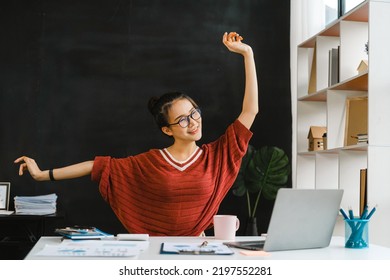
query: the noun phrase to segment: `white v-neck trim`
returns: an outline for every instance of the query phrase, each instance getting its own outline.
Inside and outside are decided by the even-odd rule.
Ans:
[[[198,147],[196,147],[195,151],[189,156],[187,160],[181,161],[176,160],[169,152],[166,148],[162,150],[159,150],[163,157],[169,164],[175,168],[180,171],[184,171],[185,170],[189,167],[199,158],[203,151]],[[197,155],[194,157],[195,153]],[[189,159],[193,158],[192,159],[192,160]]]
[[[180,164],[185,164],[188,160],[192,158],[197,151],[198,151],[199,147],[197,146],[194,151],[187,159],[182,161],[176,160],[173,156],[168,150],[167,148],[164,148],[164,150],[172,161],[177,163]]]

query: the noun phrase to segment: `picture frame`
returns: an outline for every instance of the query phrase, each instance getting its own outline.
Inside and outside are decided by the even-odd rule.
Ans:
[[[8,211],[9,206],[10,188],[10,182],[0,182],[0,210],[4,210]]]
[[[366,135],[368,131],[368,96],[361,96],[359,97],[348,97],[346,100],[346,110],[345,127],[344,142],[344,146],[357,145],[358,143],[358,135]]]

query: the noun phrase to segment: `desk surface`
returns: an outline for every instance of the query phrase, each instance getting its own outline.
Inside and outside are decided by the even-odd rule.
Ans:
[[[3,220],[5,221],[14,220],[18,221],[23,220],[30,220],[34,221],[36,220],[55,219],[64,218],[64,214],[60,213],[57,213],[45,215],[34,215],[16,214],[15,212],[13,213],[8,215],[2,214],[0,214],[0,221]]]
[[[246,256],[240,253],[241,249],[233,249],[235,253],[227,256],[221,255],[216,256],[208,255],[202,255],[198,256],[192,255],[160,254],[160,250],[162,242],[192,242],[201,243],[204,241],[217,241],[212,237],[150,237],[148,249],[142,252],[136,257],[129,258],[131,259],[146,260],[159,260],[157,259],[170,260],[178,259],[185,260],[226,260],[249,259],[280,260],[369,260],[377,260],[381,259],[390,260],[390,248],[370,244],[370,248],[360,249],[350,249],[344,248],[344,237],[333,237],[330,246],[325,248],[303,250],[285,251],[271,252],[266,256]],[[26,260],[67,259],[102,259],[98,257],[94,258],[76,257],[54,257],[56,258],[36,256],[36,253],[40,251],[46,244],[51,245],[58,245],[61,241],[61,237],[41,237],[34,247],[25,258]],[[236,240],[259,240],[263,237],[236,237]]]

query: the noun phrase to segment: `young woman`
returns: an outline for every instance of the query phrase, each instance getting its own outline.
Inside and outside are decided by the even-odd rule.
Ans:
[[[159,98],[152,98],[149,102],[149,108],[162,132],[173,138],[173,144],[165,149],[152,149],[147,152],[125,158],[97,157],[93,160],[59,168],[41,171],[34,160],[24,155],[14,161],[20,164],[19,176],[27,170],[36,181],[61,180],[91,175],[92,180],[98,182],[101,195],[105,199],[126,229],[132,233],[147,233],[151,235],[197,236],[212,225],[213,217],[217,212],[220,204],[234,182],[238,173],[242,158],[246,152],[249,141],[252,135],[250,128],[258,112],[258,91],[255,64],[251,47],[242,42],[242,38],[235,32],[223,34],[223,42],[228,49],[243,56],[245,66],[246,82],[241,114],[218,140],[200,147],[195,143],[202,137],[202,123],[201,112],[197,104],[187,95],[176,92],[167,93]]]

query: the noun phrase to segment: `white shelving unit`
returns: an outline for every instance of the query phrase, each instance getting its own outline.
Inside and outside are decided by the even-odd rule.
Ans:
[[[359,213],[360,183],[360,169],[368,168],[368,202],[370,206],[378,205],[378,209],[370,222],[370,240],[375,243],[390,247],[390,223],[387,222],[390,216],[390,67],[390,0],[376,1],[372,0],[364,2],[320,32],[299,45],[297,56],[298,73],[297,80],[297,111],[296,142],[297,146],[296,165],[296,188],[340,188],[345,190],[341,206],[345,209],[352,207],[355,213]],[[364,97],[368,97],[368,131],[369,143],[362,145],[344,146],[346,115],[346,101],[348,97]],[[327,150],[309,153],[307,136],[310,126],[327,126]],[[329,49],[339,47],[339,83],[328,88]],[[358,74],[357,69],[362,59],[368,59],[369,68],[367,72]],[[341,217],[336,226],[336,232],[342,235],[345,228]],[[369,41],[369,55],[365,51],[365,45]]]

